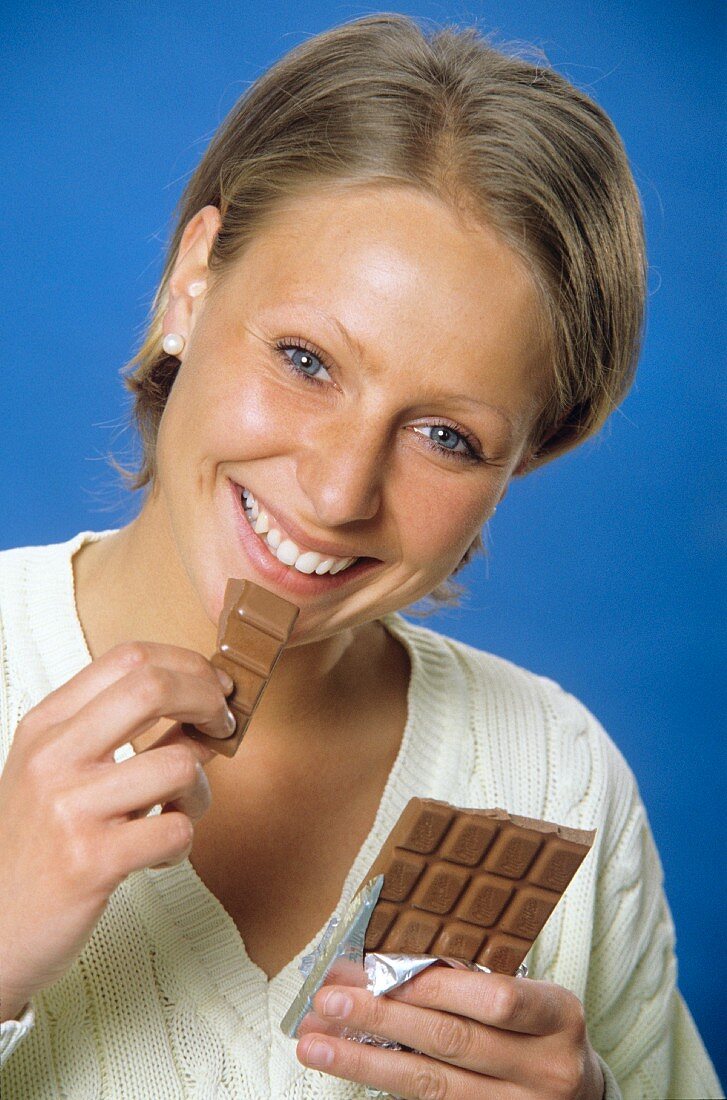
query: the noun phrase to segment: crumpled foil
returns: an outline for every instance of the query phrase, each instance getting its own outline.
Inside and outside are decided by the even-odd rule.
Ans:
[[[281,1029],[286,1036],[296,1039],[311,1031],[347,1038],[353,1041],[399,1050],[412,1050],[388,1039],[322,1020],[313,1009],[313,996],[325,985],[346,985],[366,988],[378,997],[400,986],[433,964],[445,965],[455,969],[477,970],[490,973],[489,967],[456,959],[422,955],[387,954],[370,952],[364,957],[364,943],[367,926],[383,885],[383,875],[379,875],[358,892],[342,919],[334,917],[329,923],[313,953],[303,958],[299,967],[305,978],[300,990],[281,1022]],[[367,1086],[366,1095],[371,1100],[387,1100],[393,1095]],[[527,977],[527,967],[523,964],[518,969],[515,977]]]
[[[412,978],[435,963],[455,969],[463,969],[491,973],[490,969],[483,965],[458,959],[438,956],[394,954],[388,954],[369,952],[364,958],[364,968],[368,977],[367,987],[369,991],[378,996],[389,992]],[[523,963],[516,972],[516,977],[527,977],[528,967]]]

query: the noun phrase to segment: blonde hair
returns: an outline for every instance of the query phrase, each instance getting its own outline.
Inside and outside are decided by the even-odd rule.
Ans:
[[[442,26],[426,31],[412,17],[383,12],[347,22],[307,40],[287,53],[246,90],[220,127],[177,203],[176,222],[143,344],[125,368],[142,446],[142,462],[131,483],[137,489],[154,482],[156,433],[180,361],[162,350],[162,320],[182,234],[188,221],[205,205],[218,206],[223,220],[209,256],[210,271],[218,275],[236,261],[277,205],[321,185],[346,181],[408,185],[446,201],[494,228],[528,266],[542,309],[548,385],[530,436],[530,471],[595,435],[629,390],[636,368],[643,324],[646,272],[641,205],[622,142],[608,116],[587,96],[550,68],[508,55],[493,47],[475,27]],[[454,602],[460,587],[449,583],[431,594],[439,602]],[[461,565],[483,546],[478,536]]]

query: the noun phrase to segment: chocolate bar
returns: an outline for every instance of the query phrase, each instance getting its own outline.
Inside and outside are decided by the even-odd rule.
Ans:
[[[580,830],[510,814],[500,809],[461,809],[435,799],[411,798],[363,883],[383,872],[385,881],[367,928],[364,950],[382,953],[427,954],[479,963],[496,972],[514,975],[593,843],[596,830]]]
[[[236,731],[227,738],[211,737],[189,724],[183,724],[184,732],[215,752],[231,757],[235,754],[274,668],[291,633],[299,612],[298,607],[248,580],[229,579],[227,584],[223,606],[218,625],[217,650],[211,658],[211,664],[228,672],[236,686],[226,701],[236,720]]]

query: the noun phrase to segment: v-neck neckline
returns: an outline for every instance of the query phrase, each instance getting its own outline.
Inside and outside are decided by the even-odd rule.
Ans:
[[[154,905],[134,905],[157,943],[162,939],[177,957],[186,951],[188,971],[202,968],[228,1003],[261,1038],[268,1031],[273,1013],[279,1021],[301,984],[300,965],[303,957],[313,951],[331,917],[289,962],[271,978],[248,956],[241,934],[228,911],[199,877],[188,858],[164,871],[141,870],[122,883],[134,904],[134,889],[140,891],[139,902],[156,900],[161,903],[169,925],[162,931],[157,918],[149,918]],[[422,680],[433,686],[432,677],[441,676],[442,689],[454,669],[442,667],[440,650],[436,655],[414,641],[431,632],[408,623],[398,612],[380,618],[386,629],[406,648],[410,661],[406,722],[398,752],[384,788],[372,826],[346,876],[337,905],[331,916],[342,914],[408,799],[427,792],[433,797],[443,778],[440,759],[441,745],[436,700],[443,706],[448,693],[423,691]],[[72,558],[85,542],[95,541],[114,532],[83,532],[68,542],[67,577],[64,594],[75,637],[67,639],[69,678],[92,660],[78,614]],[[114,759],[118,764],[136,754],[130,741],[116,749]],[[251,1013],[252,991],[262,995],[255,1011]],[[444,769],[452,776],[451,766]]]

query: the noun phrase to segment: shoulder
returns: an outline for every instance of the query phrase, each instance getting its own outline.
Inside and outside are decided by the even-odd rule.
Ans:
[[[474,798],[480,790],[485,804],[503,806],[510,811],[584,828],[600,825],[623,826],[639,797],[634,777],[620,750],[595,716],[584,703],[557,682],[499,656],[396,616],[403,641],[431,666],[439,669],[439,676],[427,679],[428,690],[456,690],[466,695],[466,729],[458,729],[456,736],[467,735],[471,748],[469,756],[470,794]]]
[[[27,546],[0,551],[0,721],[6,741],[12,733],[21,715],[65,678],[68,639],[75,639],[76,620],[72,565],[73,554],[86,541],[101,537],[104,532],[82,532],[65,542],[39,546]]]
[[[76,551],[86,542],[96,541],[112,533],[111,529],[101,531],[82,531],[67,540],[48,544],[26,546],[0,550],[0,599],[3,607],[12,604],[14,597],[44,580],[52,581],[54,575],[67,569]]]
[[[0,551],[0,644],[12,653],[16,651],[18,637],[28,625],[29,616],[32,611],[32,599],[33,591],[47,574],[50,563],[57,558],[58,546],[26,546]]]
[[[74,553],[84,541],[98,537],[100,533],[92,532],[82,532],[67,541],[44,545],[34,545],[8,549],[0,551],[0,621],[7,631],[20,622],[26,621],[28,614],[32,609],[34,593],[46,595],[46,588],[51,591],[65,580]]]
[[[97,532],[80,532],[68,540],[47,544],[30,545],[0,550],[0,592],[5,595],[17,589],[29,575],[47,565],[53,560],[64,559],[70,560],[74,552],[86,539],[98,537]]]

